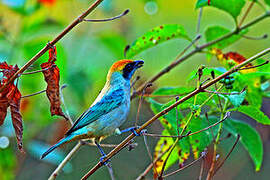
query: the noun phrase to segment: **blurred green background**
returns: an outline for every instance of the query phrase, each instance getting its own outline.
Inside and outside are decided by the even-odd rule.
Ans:
[[[164,24],[180,24],[184,26],[190,37],[196,37],[197,18],[199,11],[195,9],[196,0],[172,0],[168,1],[158,0],[139,0],[135,1],[111,0],[106,0],[87,18],[94,19],[114,16],[129,8],[130,12],[127,16],[115,21],[103,23],[93,23],[83,22],[76,27],[57,44],[57,64],[60,69],[61,77],[61,83],[69,86],[63,90],[66,106],[74,121],[91,104],[105,83],[106,74],[112,63],[120,59],[124,58],[123,54],[125,46],[132,43],[135,39],[153,27]],[[0,60],[13,64],[23,65],[69,24],[74,19],[92,4],[94,0],[0,0]],[[50,117],[48,101],[45,93],[22,100],[21,111],[23,116],[24,130],[23,140],[26,153],[22,154],[18,151],[11,121],[9,114],[0,130],[0,179],[47,179],[55,168],[57,163],[53,157],[48,160],[40,160],[39,156],[49,145],[54,143],[61,138],[69,126],[61,117]],[[229,159],[215,177],[217,179],[269,179],[270,157],[270,130],[268,126],[259,125],[254,122],[249,121],[259,131],[264,143],[264,159],[262,168],[260,172],[255,173],[253,165],[247,153],[240,144],[237,147]],[[145,61],[145,66],[136,73],[142,77],[137,85],[148,79],[173,60],[190,42],[180,39],[174,39],[147,50],[135,57]],[[134,139],[139,145],[131,152],[124,150],[112,159],[113,168],[117,179],[134,179],[143,171],[150,161],[145,147],[141,137]],[[153,88],[165,86],[177,86],[186,84],[186,78],[191,71],[203,64],[207,66],[219,66],[220,64],[214,59],[207,61],[204,54],[197,54],[180,65],[155,83]],[[58,179],[78,179],[98,161],[99,154],[96,147],[83,146],[59,175]],[[230,29],[234,29],[234,20],[226,13],[213,8],[204,8],[201,24],[201,33],[210,25],[221,25]],[[258,40],[252,40],[242,39],[224,51],[236,51],[248,57],[270,46],[270,39]],[[22,76],[19,83],[19,87],[23,95],[30,94],[45,89],[46,84],[41,73],[32,75]],[[270,18],[249,29],[248,36],[259,36],[270,33]],[[168,179],[196,179],[199,174],[199,163]],[[131,126],[135,120],[138,103],[137,99],[132,102],[132,108],[128,119],[122,128]],[[140,123],[144,122],[153,115],[147,103],[144,101],[140,118]],[[55,154],[56,158],[63,158],[76,143],[74,142],[59,149]],[[103,167],[94,174],[92,179],[110,179],[107,169]],[[234,141],[234,139],[228,139],[221,144],[220,155],[226,154]],[[263,13],[261,7],[255,6],[248,17],[246,22]],[[103,142],[116,144],[126,137],[126,135],[109,137]],[[32,70],[39,69],[40,64],[48,59],[47,52],[32,66]],[[270,115],[270,100],[265,98],[262,108],[266,114]],[[161,127],[157,121],[147,131],[160,133]],[[148,139],[152,151],[158,139]],[[147,179],[153,179],[150,173]],[[270,55],[266,55],[265,59],[269,59]],[[198,42],[203,43],[204,37]],[[177,168],[176,164],[171,168]],[[109,152],[107,147],[104,151]]]

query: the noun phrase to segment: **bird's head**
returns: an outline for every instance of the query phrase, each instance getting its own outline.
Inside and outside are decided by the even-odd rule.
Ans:
[[[143,66],[144,62],[145,61],[139,60],[131,60],[123,59],[125,60],[120,60],[114,63],[111,67],[109,71],[107,76],[107,80],[111,79],[112,74],[117,73],[117,74],[121,74],[124,79],[129,80],[130,80],[133,75],[137,69]]]

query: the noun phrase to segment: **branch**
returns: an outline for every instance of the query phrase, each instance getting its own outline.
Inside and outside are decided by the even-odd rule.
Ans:
[[[121,14],[117,16],[111,18],[103,19],[83,19],[83,21],[92,22],[102,22],[113,21],[113,20],[121,18],[123,16],[124,16],[129,13],[129,9],[126,10]]]
[[[71,158],[79,149],[81,147],[82,143],[79,141],[75,147],[73,147],[73,148],[65,158],[58,166],[48,179],[49,180],[53,180],[57,178],[55,177],[57,177],[59,173],[66,164]]]
[[[133,94],[131,98],[133,98],[137,95],[141,93],[146,84],[152,83],[157,80],[162,76],[167,73],[172,69],[178,65],[183,62],[187,59],[206,48],[214,44],[230,37],[233,35],[237,34],[242,30],[247,28],[253,25],[270,16],[270,12],[266,12],[266,13],[260,16],[243,26],[242,26],[235,30],[217,39],[210,42],[204,44],[198,47],[189,53],[175,61],[171,63],[171,64],[164,68],[154,76],[143,84],[136,90],[136,94]]]
[[[239,141],[240,137],[239,133],[237,136],[237,138],[234,144],[229,152],[224,159],[218,166],[214,172],[212,177],[216,174],[218,170],[222,167],[224,163],[228,158],[236,146]]]
[[[69,25],[56,37],[50,42],[33,57],[10,78],[8,80],[0,89],[0,92],[2,92],[7,86],[10,82],[12,82],[21,74],[30,66],[36,61],[44,54],[54,45],[60,40],[68,33],[77,25],[89,14],[104,0],[96,0],[90,7],[77,18]]]
[[[138,134],[144,129],[157,120],[157,119],[166,114],[174,108],[180,104],[191,98],[195,95],[201,92],[205,89],[209,87],[217,82],[222,79],[236,71],[238,69],[250,63],[256,59],[270,52],[270,48],[268,48],[255,55],[252,57],[232,68],[228,71],[217,77],[208,82],[199,88],[190,93],[186,96],[182,98],[181,99],[170,106],[166,108],[162,111],[158,113],[146,122],[138,129],[136,131]],[[129,141],[130,142],[135,136],[134,132],[125,139],[115,148],[111,151],[103,161],[96,164],[82,179],[83,180],[87,179],[89,177],[94,173],[101,167],[102,167],[103,163],[104,162],[111,158],[120,152],[126,145]]]

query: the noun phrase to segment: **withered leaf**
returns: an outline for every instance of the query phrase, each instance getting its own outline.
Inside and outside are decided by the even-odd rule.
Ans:
[[[23,126],[22,121],[22,117],[20,113],[20,106],[21,94],[17,87],[17,86],[14,85],[14,81],[9,83],[5,89],[0,93],[0,125],[2,125],[6,116],[7,112],[7,108],[10,107],[11,114],[13,126],[15,130],[16,137],[19,150],[23,152],[22,145]],[[1,62],[3,63],[0,63],[0,69],[2,69],[3,76],[4,76],[1,82],[0,81],[0,86],[1,88],[15,72],[19,70],[19,69],[16,64],[15,66],[9,65],[5,62]]]
[[[59,69],[56,65],[55,63],[56,59],[56,48],[54,45],[49,51],[49,57],[48,62],[42,63],[41,65],[42,71],[44,75],[45,80],[47,83],[46,93],[48,98],[50,102],[50,111],[52,116],[54,115],[58,115],[64,117],[67,121],[68,119],[63,112],[61,108],[61,103],[59,93],[59,84],[60,76]]]

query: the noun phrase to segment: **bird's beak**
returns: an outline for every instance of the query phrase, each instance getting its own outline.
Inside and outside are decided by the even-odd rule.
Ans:
[[[143,66],[144,62],[145,61],[139,60],[135,60],[137,61],[133,61],[135,62],[135,66],[137,69]]]

